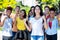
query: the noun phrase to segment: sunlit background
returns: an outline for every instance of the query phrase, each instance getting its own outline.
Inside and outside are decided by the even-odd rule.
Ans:
[[[3,12],[6,8],[7,6],[11,6],[13,8],[13,12],[14,14],[14,10],[16,6],[17,5],[21,7],[21,9],[25,9],[27,14],[28,14],[28,10],[29,11],[31,6],[40,5],[44,11],[44,6],[48,5],[50,7],[55,7],[56,11],[59,11],[60,9],[60,0],[0,0],[0,11]],[[60,36],[59,35],[60,33],[60,29],[58,29],[58,40],[60,40],[59,38]],[[2,30],[1,27],[0,30]],[[0,35],[1,37],[1,32]]]
[[[54,8],[58,11],[60,8],[60,0],[0,0],[0,11],[2,11],[8,6],[10,6],[14,8],[15,8],[17,4],[18,5],[22,8],[20,9],[25,9],[28,13],[28,11],[31,6],[40,5],[44,11],[44,6],[47,5],[50,7],[56,7]]]

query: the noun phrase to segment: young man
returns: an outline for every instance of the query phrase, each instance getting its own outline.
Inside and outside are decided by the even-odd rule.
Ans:
[[[14,18],[12,18],[13,20],[13,26],[12,31],[13,37],[12,35],[13,40],[15,39],[15,36],[17,32],[17,28],[15,22],[16,22],[16,18],[17,18],[20,12],[20,6],[16,6],[15,11],[16,14],[11,16]]]
[[[51,18],[47,19],[48,29],[46,31],[47,40],[57,40],[57,33],[58,21],[55,17],[55,10],[56,9],[52,8],[50,10],[50,17]]]
[[[3,37],[3,40],[11,40],[12,34],[12,24],[13,22],[11,17],[10,19],[10,16],[12,12],[12,7],[7,7],[6,11],[7,17],[6,16],[2,22],[1,20],[1,24],[3,27],[2,33]]]

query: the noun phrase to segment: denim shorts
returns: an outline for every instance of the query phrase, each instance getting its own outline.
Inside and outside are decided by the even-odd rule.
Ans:
[[[31,40],[44,40],[44,36],[31,36]]]

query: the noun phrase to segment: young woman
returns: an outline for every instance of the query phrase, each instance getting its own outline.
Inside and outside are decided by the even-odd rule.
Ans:
[[[29,31],[33,31],[31,33],[31,40],[44,40],[44,35],[43,26],[46,30],[48,27],[47,26],[45,17],[43,15],[41,7],[38,5],[36,5],[35,8],[34,13],[34,17],[29,20],[29,28],[26,24],[26,26]]]
[[[21,40],[27,40],[27,35],[26,28],[24,23],[26,18],[26,11],[25,10],[21,10],[18,17],[16,19],[16,23],[15,24],[17,27],[18,32],[17,33],[15,37],[16,39]]]
[[[34,14],[34,6],[32,6],[29,11],[28,16],[29,21],[33,16]]]

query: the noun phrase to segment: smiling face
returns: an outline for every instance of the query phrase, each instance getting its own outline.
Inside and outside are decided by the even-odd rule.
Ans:
[[[6,12],[6,14],[9,18],[12,12],[12,7],[7,7]]]
[[[22,11],[19,13],[19,16],[22,20],[24,17],[24,11]]]
[[[46,7],[45,10],[45,14],[48,14],[49,12],[49,8]]]
[[[40,15],[40,8],[37,6],[35,9],[35,11],[36,15]]]
[[[33,14],[34,18],[36,16],[43,16],[42,8],[38,5],[36,5],[34,9],[34,16]]]
[[[20,9],[19,7],[16,7],[15,12],[18,13],[19,13]]]
[[[11,10],[6,10],[7,16],[9,16],[9,18],[12,12]]]
[[[55,12],[54,11],[50,11],[50,17],[53,18],[54,18],[55,14]]]

